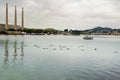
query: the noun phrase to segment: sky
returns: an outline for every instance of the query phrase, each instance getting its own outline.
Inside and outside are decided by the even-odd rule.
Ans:
[[[70,29],[77,30],[75,29],[81,30],[90,29],[98,26],[116,28],[120,28],[120,0],[0,0],[0,23],[5,23],[5,15],[6,3],[8,3],[9,9],[9,24],[14,24],[14,6],[16,5],[17,7],[18,25],[21,25],[21,8],[24,7],[25,15],[25,27],[32,28],[53,28],[62,30],[66,29]]]

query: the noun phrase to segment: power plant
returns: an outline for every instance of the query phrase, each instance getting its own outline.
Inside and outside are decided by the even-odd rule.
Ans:
[[[17,25],[17,6],[15,6],[14,19],[14,25],[10,25],[8,19],[9,19],[9,15],[7,14],[9,14],[8,3],[6,3],[6,15],[5,24],[0,24],[0,32],[4,32],[8,34],[22,34],[24,30],[24,8],[22,8],[21,13],[21,26]]]

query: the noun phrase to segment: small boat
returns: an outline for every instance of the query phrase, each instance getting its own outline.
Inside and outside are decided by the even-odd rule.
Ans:
[[[83,39],[88,40],[93,40],[93,37],[89,36],[84,36]]]

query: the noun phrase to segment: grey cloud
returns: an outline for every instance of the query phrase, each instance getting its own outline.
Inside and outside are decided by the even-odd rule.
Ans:
[[[120,4],[119,6],[120,1],[118,0],[9,0],[9,6],[11,6],[10,11],[11,17],[12,19],[14,12],[13,13],[15,3],[18,7],[18,12],[20,16],[21,7],[23,6],[25,9],[25,24],[28,28],[29,26],[33,27],[37,27],[40,28],[51,27],[61,29],[68,28],[79,29],[83,29],[98,26],[100,25],[105,26],[110,25],[108,26],[116,25],[113,27],[117,27],[117,29],[120,25],[119,21],[120,19],[120,14],[119,16],[120,10]],[[5,3],[8,1],[6,0],[3,1],[1,0],[0,3],[1,10],[5,12]],[[2,16],[2,18],[1,22],[5,22],[3,20],[4,20]],[[4,14],[2,13],[0,13],[0,16]],[[11,23],[13,23],[13,20],[11,19]],[[20,25],[20,20],[19,23]]]
[[[120,12],[120,0],[109,0],[111,1],[111,5],[113,5],[114,6],[116,10]]]

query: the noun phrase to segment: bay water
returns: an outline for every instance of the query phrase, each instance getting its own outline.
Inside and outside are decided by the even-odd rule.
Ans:
[[[54,35],[5,35],[0,35],[0,80],[120,80],[120,39],[119,37],[115,37],[97,36],[94,37],[94,40],[85,40],[84,41],[83,36],[74,36]]]

